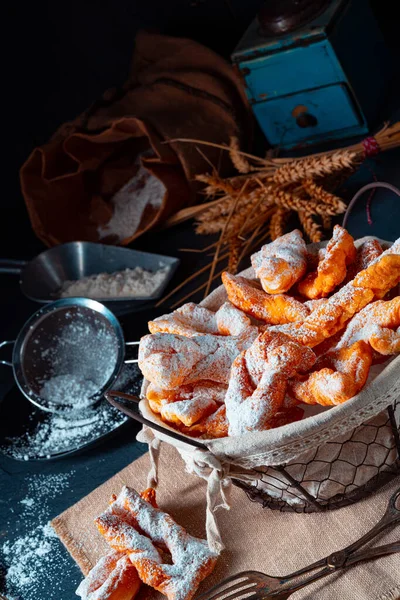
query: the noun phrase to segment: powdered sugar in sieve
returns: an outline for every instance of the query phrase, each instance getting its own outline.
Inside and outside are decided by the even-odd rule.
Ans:
[[[32,392],[44,402],[49,410],[81,410],[93,404],[100,396],[115,373],[119,370],[118,365],[120,355],[118,338],[113,325],[106,316],[93,310],[89,306],[72,305],[48,313],[30,328],[23,345],[21,364],[24,378]]]

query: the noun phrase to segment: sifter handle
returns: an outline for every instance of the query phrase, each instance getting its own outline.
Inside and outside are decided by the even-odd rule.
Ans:
[[[138,397],[115,390],[112,390],[105,393],[105,397],[108,401],[111,404],[125,414],[144,425],[146,425],[152,429],[192,446],[206,450],[208,449],[205,445],[198,441],[187,437],[163,427],[145,418],[139,411],[138,406],[140,400]]]
[[[15,340],[11,341],[4,341],[0,343],[0,348],[1,348],[7,345],[13,345],[15,344]],[[0,364],[2,364],[8,366],[13,367],[13,363],[5,360],[0,360]]]
[[[22,260],[6,259],[0,259],[0,273],[6,273],[19,275],[22,271],[25,266],[26,266],[27,262]]]

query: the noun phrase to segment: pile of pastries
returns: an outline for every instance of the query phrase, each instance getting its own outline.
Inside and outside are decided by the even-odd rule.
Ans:
[[[95,521],[98,529],[111,548],[110,552],[101,558],[81,583],[76,592],[82,600],[133,600],[139,591],[142,582],[166,595],[168,600],[191,600],[202,580],[209,575],[214,568],[218,556],[210,550],[206,541],[192,536],[169,515],[158,508],[154,488],[149,488],[140,494],[133,489],[125,486],[117,497],[113,496],[110,505]]]
[[[352,236],[337,224],[328,245],[317,254],[309,253],[300,231],[295,230],[264,246],[251,259],[256,278],[250,279],[225,272],[222,277],[228,300],[215,312],[196,304],[190,303],[149,323],[150,334],[141,339],[138,363],[147,382],[146,396],[151,409],[162,420],[187,435],[206,438],[233,436],[274,428],[303,418],[305,404],[331,406],[342,403],[359,393],[367,382],[371,364],[386,360],[400,351],[400,238],[385,251],[376,239],[369,239],[356,249]]]

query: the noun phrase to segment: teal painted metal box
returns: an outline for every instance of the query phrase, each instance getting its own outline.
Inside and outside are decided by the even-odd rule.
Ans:
[[[262,34],[257,19],[250,25],[231,58],[244,79],[247,95],[256,118],[271,145],[286,148],[300,147],[332,140],[368,134],[369,126],[378,116],[380,107],[384,104],[390,78],[390,57],[383,38],[367,0],[333,0],[321,14],[302,27],[286,35],[267,37]]]

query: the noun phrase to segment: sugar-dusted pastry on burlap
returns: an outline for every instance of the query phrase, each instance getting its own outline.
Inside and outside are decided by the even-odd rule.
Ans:
[[[76,592],[79,597],[83,600],[133,600],[139,590],[142,583],[136,569],[125,552],[113,550],[105,556],[102,557],[89,573],[87,577],[82,581]]]
[[[257,338],[252,346],[237,357],[232,366],[228,389],[225,399],[227,420],[229,424],[229,435],[239,435],[271,428],[273,424],[272,419],[283,409],[288,379],[300,371],[306,371],[311,368],[315,361],[315,355],[312,350],[297,343],[284,334],[266,331]]]
[[[210,550],[206,541],[192,536],[181,526],[176,523],[170,515],[153,506],[145,500],[133,489],[125,486],[118,496],[96,520],[97,527],[108,543],[115,551],[124,553],[136,569],[141,581],[166,595],[169,600],[191,600],[201,581],[211,573],[219,556]],[[170,553],[170,560],[165,560],[162,552]]]
[[[265,292],[269,294],[280,294],[286,292],[303,277],[307,268],[307,248],[300,230],[295,230],[287,234],[283,235],[272,242],[263,246],[258,252],[252,255],[251,262],[257,277],[258,277]]]
[[[298,285],[298,290],[300,294],[310,299],[316,299],[326,297],[345,279],[348,265],[355,261],[357,253],[352,236],[344,229],[338,225],[335,225],[332,237],[328,243],[316,271],[309,273]]]
[[[83,600],[133,600],[139,590],[142,582],[135,567],[126,552],[113,550],[102,557],[94,567],[90,571],[87,576],[81,583],[76,592],[79,597]],[[149,488],[140,493],[142,498],[156,508],[157,508],[155,489]],[[112,497],[113,502],[117,497]]]

